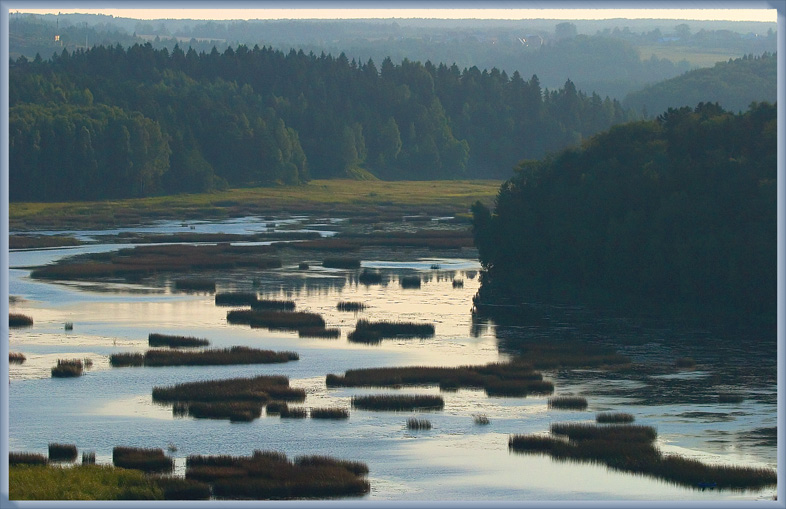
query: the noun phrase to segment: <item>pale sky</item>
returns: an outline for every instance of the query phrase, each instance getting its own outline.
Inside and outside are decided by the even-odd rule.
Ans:
[[[250,9],[242,8],[196,9],[110,8],[101,9],[80,8],[29,9],[22,1],[17,9],[12,2],[8,2],[9,11],[41,14],[58,13],[75,13],[102,14],[135,19],[213,19],[217,20],[240,19],[342,19],[365,18],[431,18],[454,19],[607,19],[615,18],[644,19],[724,20],[777,22],[777,11],[773,9],[633,9],[629,8],[615,9],[511,9],[489,8],[471,9],[413,8],[360,8],[356,9],[336,8],[278,8]]]

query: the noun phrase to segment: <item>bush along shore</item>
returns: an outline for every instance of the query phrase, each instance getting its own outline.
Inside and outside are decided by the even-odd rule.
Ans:
[[[109,355],[110,365],[114,367],[143,366],[150,367],[166,366],[229,365],[281,363],[298,360],[299,356],[296,352],[284,351],[278,352],[237,346],[226,349],[209,349],[201,351],[184,351],[164,349],[157,349],[149,350],[144,353],[122,353]]]
[[[777,484],[777,476],[774,470],[767,468],[715,465],[708,465],[700,461],[662,453],[652,444],[657,436],[656,430],[650,426],[623,424],[567,423],[553,423],[550,429],[551,435],[527,434],[509,436],[509,450],[525,453],[546,454],[557,460],[569,460],[604,464],[615,470],[654,477],[685,486],[695,488],[744,489],[771,486]]]
[[[551,394],[555,388],[552,383],[544,380],[541,373],[534,370],[530,364],[518,362],[494,363],[477,366],[465,366],[452,368],[416,366],[406,367],[390,367],[347,370],[344,375],[327,374],[326,379],[326,387],[398,387],[403,385],[420,386],[439,385],[440,389],[448,391],[463,388],[483,388],[489,396],[525,397],[530,394],[544,395]]]

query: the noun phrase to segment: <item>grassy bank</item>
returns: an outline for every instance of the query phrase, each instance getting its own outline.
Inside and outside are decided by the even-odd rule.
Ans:
[[[86,465],[63,468],[40,465],[14,465],[9,468],[9,500],[99,500],[164,499],[164,494],[160,487],[150,478],[145,476],[143,472],[107,466]]]
[[[494,180],[462,181],[395,181],[314,180],[305,185],[234,189],[214,193],[177,195],[147,198],[90,202],[42,203],[18,202],[9,204],[9,229],[13,231],[52,227],[89,227],[148,222],[159,219],[184,219],[276,214],[285,211],[293,213],[312,212],[342,212],[350,215],[410,213],[452,214],[465,213],[476,199],[491,205],[502,182]]]

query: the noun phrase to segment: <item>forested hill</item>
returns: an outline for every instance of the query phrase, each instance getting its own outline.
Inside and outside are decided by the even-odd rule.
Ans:
[[[309,179],[355,176],[391,179],[496,178],[509,176],[512,167],[522,158],[536,158],[579,142],[584,138],[634,117],[615,100],[581,93],[569,79],[560,90],[542,90],[537,78],[490,70],[405,61],[395,66],[391,61],[357,63],[346,58],[243,46],[208,52],[155,49],[149,43],[125,49],[119,45],[56,54],[51,60],[19,58],[11,63],[9,76],[10,196],[12,200],[63,200],[202,191],[217,187],[303,182]]]
[[[745,111],[751,103],[764,101],[775,102],[777,91],[777,58],[775,54],[765,53],[760,56],[749,55],[726,62],[719,62],[713,67],[693,70],[674,78],[657,83],[627,95],[622,104],[638,111],[645,110],[653,116],[663,112],[668,108],[694,105],[700,102],[717,102],[725,109],[736,112]]]
[[[764,325],[774,333],[776,314],[776,157],[777,145],[776,106],[762,102],[743,114],[732,114],[711,103],[670,110],[656,119],[618,126],[586,142],[580,149],[570,149],[540,162],[522,162],[513,178],[502,185],[493,214],[481,205],[474,206],[474,229],[480,260],[486,270],[478,303],[521,300],[536,295],[602,305],[628,303],[643,309],[679,313],[686,317],[736,323],[743,326]]]

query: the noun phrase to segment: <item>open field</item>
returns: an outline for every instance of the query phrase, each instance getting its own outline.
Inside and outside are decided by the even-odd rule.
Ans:
[[[699,49],[685,46],[657,45],[652,46],[640,46],[638,49],[642,58],[646,59],[653,55],[661,59],[665,58],[670,60],[675,63],[684,60],[688,61],[692,67],[712,67],[716,62],[727,61],[731,58],[739,58],[743,56],[741,53],[723,49],[712,50],[708,49]]]
[[[412,212],[438,214],[467,214],[470,207],[477,199],[489,205],[496,196],[501,182],[496,180],[460,181],[394,181],[315,180],[305,185],[232,189],[215,193],[174,195],[148,198],[90,202],[38,203],[22,202],[9,204],[9,230],[18,231],[34,228],[125,225],[163,219],[215,218],[267,214],[287,211],[292,213],[341,211],[351,215],[378,214],[402,214]]]

